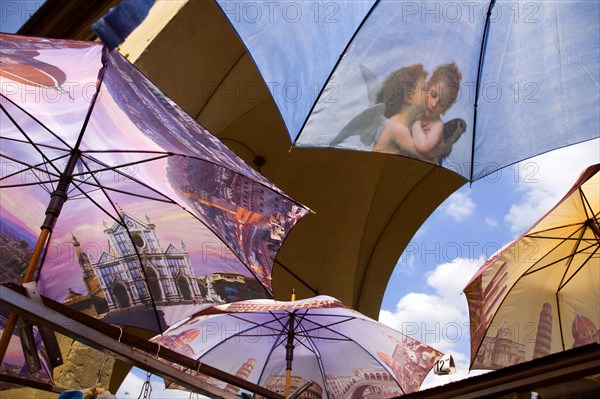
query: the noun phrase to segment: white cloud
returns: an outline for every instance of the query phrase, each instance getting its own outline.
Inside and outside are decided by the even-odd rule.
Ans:
[[[468,192],[455,192],[446,200],[445,204],[444,213],[455,220],[460,222],[464,220],[473,214],[476,205],[472,200]]]
[[[427,284],[436,291],[432,294],[426,293],[410,293],[401,298],[393,311],[389,310],[380,310],[379,321],[403,333],[425,342],[444,352],[452,350],[460,340],[469,339],[468,326],[468,309],[466,299],[462,293],[462,289],[478,269],[483,262],[483,257],[476,260],[459,259],[456,261],[440,265],[427,275]]]
[[[413,254],[403,254],[400,258],[395,267],[393,273],[392,278],[400,274],[409,275],[414,275],[416,270],[416,256]]]
[[[586,167],[600,162],[600,139],[587,142],[553,151],[522,162],[518,166],[518,175],[519,189],[522,194],[518,202],[512,205],[504,219],[509,225],[512,233],[519,234],[523,233],[557,203],[572,186],[580,174]]]
[[[481,257],[474,260],[460,259],[437,266],[435,270],[427,274],[427,285],[433,289],[434,293],[410,293],[401,298],[393,311],[389,310],[380,310],[379,321],[399,331],[429,344],[435,348],[445,353],[451,353],[455,360],[458,373],[448,376],[438,376],[431,373],[424,382],[423,389],[461,379],[473,374],[468,372],[469,356],[461,351],[468,351],[470,339],[468,309],[466,298],[462,293],[463,288],[485,260]]]
[[[497,220],[492,218],[486,217],[484,220],[487,225],[492,228],[494,228],[498,227],[498,222]]]
[[[447,302],[451,303],[456,306],[462,304],[465,300],[458,298],[464,287],[485,260],[481,257],[477,259],[472,259],[460,258],[452,262],[442,264],[437,266],[435,270],[427,273],[427,283],[436,290],[437,294]]]

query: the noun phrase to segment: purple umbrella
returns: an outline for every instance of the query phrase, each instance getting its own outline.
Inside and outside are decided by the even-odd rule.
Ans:
[[[248,165],[178,107],[117,52],[109,52],[101,43],[33,38],[2,34],[0,73],[1,160],[3,167],[0,179],[1,195],[2,282],[36,280],[42,294],[109,322],[137,326],[159,332],[203,306],[249,298],[270,297],[273,260],[289,231],[309,209],[293,200]],[[8,318],[6,331],[14,328],[14,317]]]

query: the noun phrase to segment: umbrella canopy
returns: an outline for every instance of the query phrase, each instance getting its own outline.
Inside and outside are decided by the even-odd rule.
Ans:
[[[293,1],[244,3],[234,0],[216,0],[248,49],[280,111],[292,141],[298,147],[331,147],[398,154],[442,165],[473,182],[505,166],[556,148],[599,137],[600,73],[598,0],[520,2],[496,0],[482,2],[458,1],[422,2],[391,0],[301,2]]]
[[[108,51],[100,43],[45,39],[2,35],[0,75],[1,93],[1,161],[4,166],[0,184],[3,257],[2,280],[19,280],[24,267],[39,248],[43,256],[33,265],[42,294],[112,322],[162,331],[175,320],[198,310],[197,306],[272,295],[271,272],[275,255],[294,224],[308,211],[244,162],[172,102],[118,53]],[[50,238],[36,241],[36,231],[41,224]]]
[[[600,163],[585,170],[573,187],[559,203],[523,235],[509,244],[482,266],[464,290],[469,304],[471,332],[471,368],[496,369],[587,344],[600,341]]]
[[[418,390],[423,380],[442,354],[429,346],[404,335],[349,308],[334,298],[326,296],[317,297],[295,301],[249,300],[207,308],[183,323],[171,328],[161,336],[154,337],[153,341],[210,365],[239,376],[276,392],[284,393],[286,368],[291,368],[291,389],[297,388],[309,380],[312,384],[301,398],[347,398],[370,397],[377,398],[394,397]],[[228,387],[236,393],[238,388]]]

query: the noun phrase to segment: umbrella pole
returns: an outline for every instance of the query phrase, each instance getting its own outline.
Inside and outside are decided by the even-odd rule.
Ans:
[[[69,186],[72,181],[72,174],[80,157],[80,151],[74,150],[71,154],[65,171],[61,174],[59,182],[56,188],[51,195],[50,201],[45,213],[46,216],[36,243],[33,253],[26,270],[22,278],[22,283],[27,283],[32,281],[33,279],[49,236],[61,211],[64,204],[68,198],[67,194]],[[1,365],[5,355],[18,318],[17,314],[10,312],[5,329],[0,340],[0,365]]]
[[[294,346],[294,321],[295,314],[291,312],[286,348],[286,376],[285,395],[287,398],[290,394],[291,388],[291,376],[293,356]],[[291,300],[295,301],[296,297],[295,294],[295,290],[293,290],[291,296]]]

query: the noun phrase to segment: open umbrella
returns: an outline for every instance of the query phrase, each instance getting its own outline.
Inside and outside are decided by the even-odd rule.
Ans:
[[[279,393],[284,393],[286,385],[286,369],[290,370],[289,387],[294,390],[308,381],[313,383],[300,398],[354,398],[363,397],[380,398],[393,397],[416,391],[436,361],[442,354],[429,346],[377,322],[347,307],[333,297],[318,296],[296,301],[251,300],[210,307],[198,313],[183,323],[171,328],[164,334],[152,339],[157,343]],[[239,389],[230,386],[234,393]]]
[[[2,176],[0,180],[3,259],[1,265],[3,282],[24,273],[23,282],[36,278],[42,294],[107,321],[161,331],[173,322],[207,304],[271,295],[271,273],[274,257],[291,228],[308,210],[294,201],[240,159],[180,109],[118,53],[108,51],[99,43],[1,35],[0,94]],[[36,230],[42,224],[42,232],[36,241]]]
[[[464,289],[469,305],[471,336],[471,368],[496,369],[587,344],[600,341],[600,164],[587,168],[572,188],[559,203],[525,233],[513,241],[485,263]]]
[[[224,14],[235,28],[261,73],[280,111],[292,141],[298,147],[331,147],[399,154],[442,165],[473,182],[507,165],[556,148],[599,137],[600,81],[599,29],[600,25],[598,1],[579,0],[566,2],[561,0],[520,2],[495,0],[481,2],[461,1],[416,2],[404,0],[244,2],[233,0],[217,0]]]

